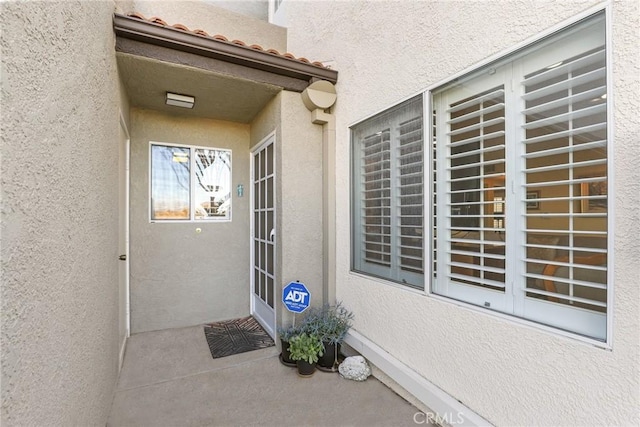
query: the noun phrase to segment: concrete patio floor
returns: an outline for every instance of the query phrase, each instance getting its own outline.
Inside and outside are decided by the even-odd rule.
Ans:
[[[373,377],[364,382],[356,382],[343,379],[336,373],[317,372],[312,378],[304,379],[297,376],[295,368],[284,367],[279,361],[276,347],[269,348],[218,359],[212,358],[201,326],[136,334],[129,338],[123,365],[107,426],[337,426],[415,426],[414,415],[420,411]]]

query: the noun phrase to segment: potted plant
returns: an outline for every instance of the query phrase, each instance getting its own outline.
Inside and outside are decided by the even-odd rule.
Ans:
[[[353,313],[345,308],[341,302],[333,306],[326,305],[320,308],[313,309],[308,313],[303,322],[303,329],[319,336],[323,344],[324,351],[318,362],[318,368],[322,370],[327,370],[334,371],[338,362],[338,355],[340,351],[340,346],[352,324],[353,317]]]
[[[284,365],[292,367],[296,367],[296,361],[290,358],[289,344],[292,337],[298,335],[302,332],[300,328],[294,325],[284,328],[278,328],[278,334],[280,339],[281,345],[281,349],[280,360]]]
[[[323,354],[323,347],[320,339],[317,335],[304,333],[291,337],[289,343],[290,358],[296,361],[299,376],[304,377],[309,377],[314,374],[319,356]]]

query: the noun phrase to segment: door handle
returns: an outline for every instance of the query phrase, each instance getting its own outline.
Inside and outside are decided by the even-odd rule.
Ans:
[[[274,242],[275,236],[275,229],[271,229],[269,236],[269,240],[272,242]]]
[[[127,259],[127,258],[126,254],[123,254],[119,256],[119,260],[124,261],[128,260]]]

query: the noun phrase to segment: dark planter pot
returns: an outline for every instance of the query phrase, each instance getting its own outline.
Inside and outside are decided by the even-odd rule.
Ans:
[[[318,363],[319,368],[325,368],[323,369],[333,370],[338,361],[338,356],[340,353],[340,344],[334,344],[326,342],[323,343],[324,349],[324,354],[319,358]]]
[[[316,365],[314,364],[309,364],[308,362],[301,360],[296,361],[296,362],[298,373],[299,376],[304,377],[310,377],[314,374],[316,369]]]
[[[295,367],[296,365],[296,361],[295,361],[290,358],[289,344],[290,343],[281,339],[281,347],[282,351],[280,357],[281,362],[285,365],[291,367]]]

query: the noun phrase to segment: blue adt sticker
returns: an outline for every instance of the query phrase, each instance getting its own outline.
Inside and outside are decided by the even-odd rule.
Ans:
[[[284,304],[289,311],[296,313],[301,313],[309,307],[310,301],[310,293],[303,283],[297,282],[290,282],[283,290],[283,294],[282,299]]]

